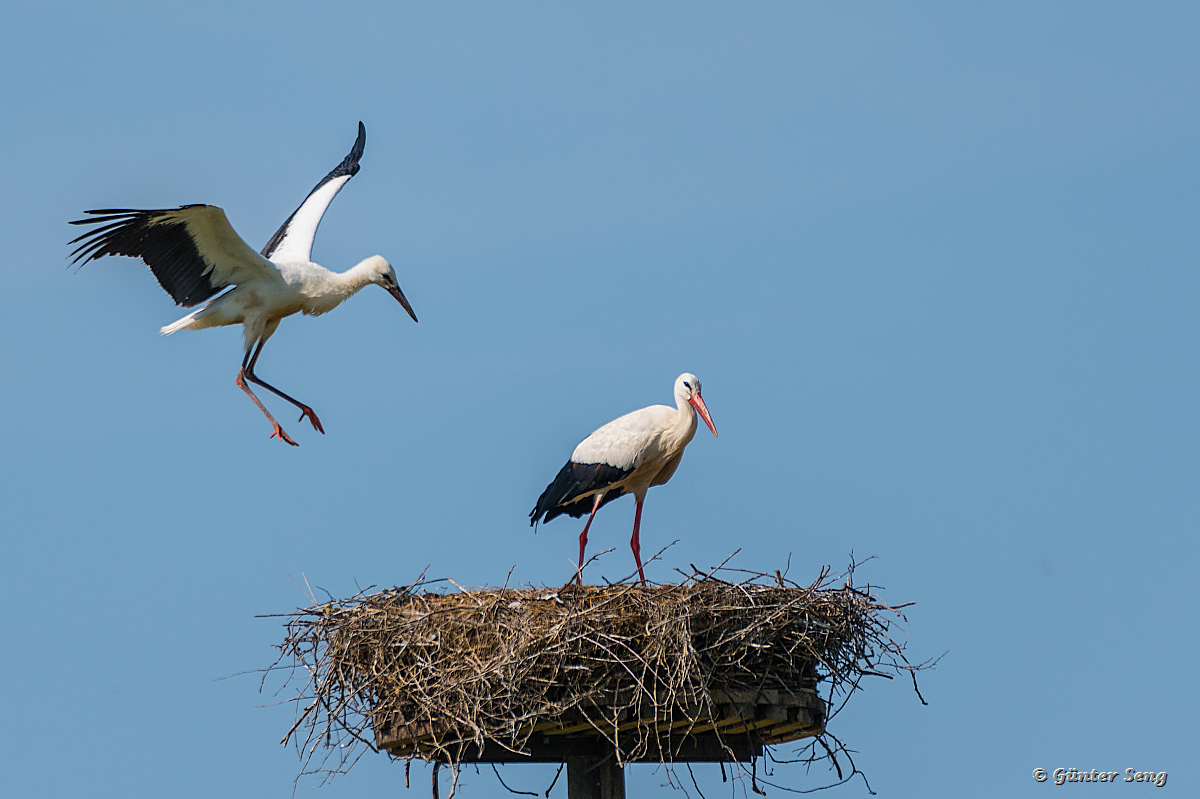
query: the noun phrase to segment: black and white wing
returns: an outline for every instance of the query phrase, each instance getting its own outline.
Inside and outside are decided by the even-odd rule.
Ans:
[[[600,507],[626,493],[623,487],[613,488],[631,475],[641,466],[649,449],[654,446],[662,430],[668,425],[675,410],[662,406],[651,406],[625,415],[596,430],[577,446],[568,462],[543,492],[530,516],[532,525],[541,519],[547,522],[564,513],[577,518],[592,511],[595,493],[605,491]]]
[[[531,527],[540,521],[547,522],[564,513],[576,518],[591,512],[594,505],[594,495],[600,490],[606,491],[600,507],[625,494],[624,489],[614,489],[610,487],[632,474],[632,469],[623,469],[602,463],[578,463],[572,460],[567,462],[539,497],[534,509],[530,513]]]
[[[360,120],[357,138],[352,149],[342,162],[322,179],[301,204],[274,234],[262,251],[263,256],[275,262],[310,262],[314,237],[322,217],[333,200],[343,187],[359,170],[359,160],[363,154],[365,146],[365,127]]]
[[[93,217],[72,221],[73,225],[101,224],[68,243],[80,245],[71,253],[75,263],[83,264],[107,255],[137,257],[147,264],[163,289],[181,306],[192,307],[210,298],[226,287],[259,279],[282,280],[277,267],[255,251],[233,230],[222,208],[209,205],[189,205],[174,209],[152,210],[120,209],[88,210]]]

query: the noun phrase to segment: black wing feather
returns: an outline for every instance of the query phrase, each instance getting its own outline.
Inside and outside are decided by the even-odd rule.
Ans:
[[[107,209],[86,211],[94,217],[72,221],[73,225],[102,224],[68,243],[80,245],[71,253],[74,263],[83,264],[107,255],[137,257],[147,264],[160,285],[179,306],[192,307],[212,297],[224,288],[225,284],[216,284],[210,279],[211,271],[188,232],[185,222],[154,222],[158,215],[198,206],[190,205],[168,210]]]
[[[628,476],[633,470],[627,470],[601,463],[585,464],[568,461],[550,485],[543,491],[530,515],[532,527],[540,520],[547,522],[564,513],[576,518],[591,512],[594,501],[591,496],[582,496],[612,485]],[[622,488],[607,492],[601,502],[601,507],[626,493]]]
[[[360,169],[359,161],[364,153],[366,133],[364,124],[360,121],[356,140],[349,154],[310,191],[305,200],[329,181],[346,175],[353,177]],[[284,239],[296,213],[304,205],[303,201],[285,221],[273,235],[261,252],[268,260]]]

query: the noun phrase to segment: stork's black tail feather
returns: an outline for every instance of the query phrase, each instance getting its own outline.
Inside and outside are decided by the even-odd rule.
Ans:
[[[591,495],[600,490],[605,489],[628,476],[632,470],[626,470],[606,464],[582,464],[569,461],[560,471],[552,483],[543,491],[530,515],[531,526],[536,525],[539,520],[547,522],[564,513],[576,518],[591,512],[594,500]],[[625,494],[623,489],[609,490],[601,501],[601,506]]]

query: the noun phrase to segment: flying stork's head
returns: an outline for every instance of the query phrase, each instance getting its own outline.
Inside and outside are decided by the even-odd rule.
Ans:
[[[692,406],[704,421],[715,437],[717,437],[717,432],[701,394],[702,389],[700,380],[692,373],[682,373],[675,382],[675,395],[678,402],[686,402]]]
[[[361,265],[365,268],[369,282],[380,286],[389,292],[403,307],[416,323],[417,318],[411,306],[399,286],[396,272],[387,260],[378,254],[364,260]]]

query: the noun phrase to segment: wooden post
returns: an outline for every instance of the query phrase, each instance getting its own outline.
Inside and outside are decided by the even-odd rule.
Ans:
[[[612,751],[600,756],[593,755],[573,756],[567,758],[568,782],[568,799],[625,799],[624,772],[618,765]]]

